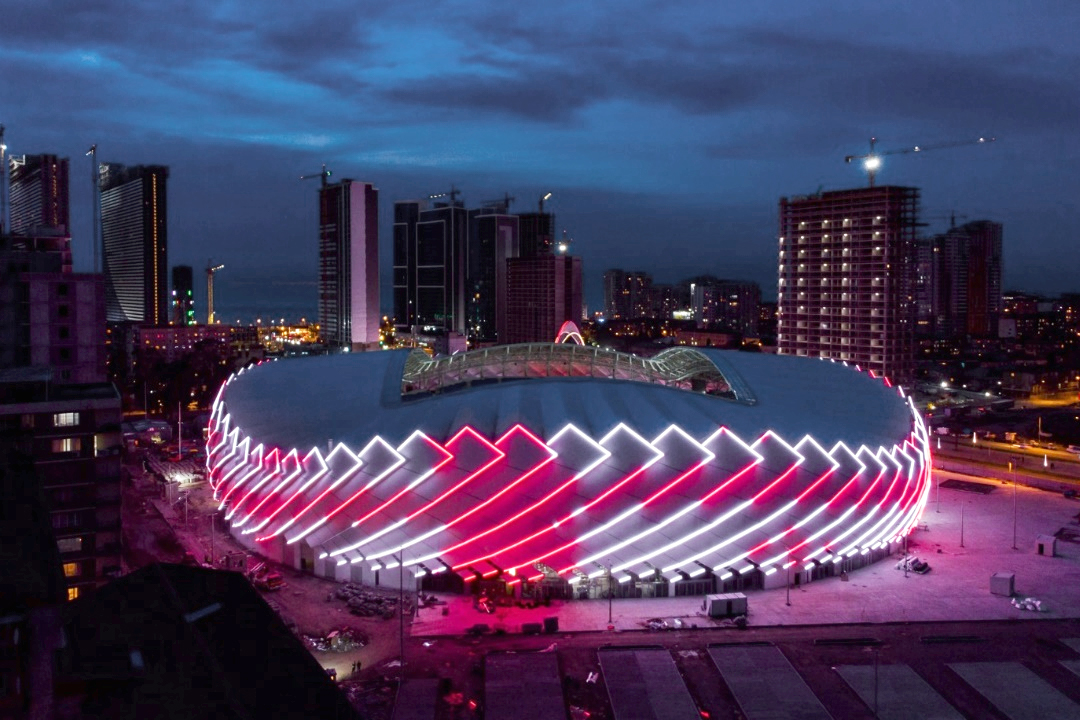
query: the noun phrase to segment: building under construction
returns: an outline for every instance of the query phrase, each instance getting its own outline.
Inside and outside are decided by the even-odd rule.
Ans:
[[[913,360],[913,251],[917,227],[919,190],[911,187],[880,186],[780,199],[779,233],[778,353],[841,360],[899,381],[909,379]]]

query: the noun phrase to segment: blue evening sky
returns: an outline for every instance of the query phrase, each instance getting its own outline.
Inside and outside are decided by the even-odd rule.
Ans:
[[[226,319],[313,314],[317,260],[316,183],[297,179],[327,163],[335,176],[374,182],[379,189],[383,252],[388,265],[392,202],[459,187],[468,206],[509,193],[518,199],[511,210],[530,211],[543,192],[555,193],[548,205],[584,260],[589,309],[600,307],[600,274],[610,267],[650,271],[659,283],[703,272],[759,281],[767,298],[775,295],[777,202],[781,196],[859,186],[866,177],[842,157],[864,151],[872,134],[882,150],[995,135],[997,143],[887,159],[879,181],[920,187],[929,232],[945,228],[948,213],[1004,222],[1006,287],[1049,293],[1077,290],[1080,129],[1080,7],[1075,1],[746,2],[359,2],[87,1],[6,0],[0,30],[0,123],[6,124],[9,153],[59,153],[71,157],[74,250],[77,270],[91,266],[89,145],[97,142],[103,162],[169,164],[169,264],[225,263],[215,294]],[[204,289],[195,296],[202,316]]]

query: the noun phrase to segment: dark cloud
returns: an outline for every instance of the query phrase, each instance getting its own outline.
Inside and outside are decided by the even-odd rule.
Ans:
[[[991,216],[1006,223],[1006,284],[1046,281],[1067,289],[1076,252],[1070,241],[1076,213],[1080,63],[1067,39],[1080,30],[1080,8],[1071,2],[969,10],[961,4],[929,2],[867,9],[860,3],[745,4],[626,2],[615,8],[557,1],[530,8],[511,3],[325,2],[303,7],[286,0],[260,2],[97,0],[78,2],[9,0],[4,7],[0,71],[1,118],[15,152],[58,152],[73,157],[73,178],[85,177],[84,148],[97,141],[106,160],[170,164],[170,261],[202,266],[210,255],[228,266],[220,278],[223,303],[267,287],[265,303],[295,292],[294,305],[315,304],[309,285],[315,272],[314,187],[296,180],[328,161],[337,175],[374,180],[381,190],[384,252],[389,253],[391,203],[456,183],[473,203],[508,191],[524,199],[554,189],[559,229],[569,229],[585,262],[591,304],[596,305],[600,272],[612,265],[649,270],[662,282],[703,271],[757,280],[770,295],[775,285],[775,222],[778,197],[863,182],[859,170],[841,161],[876,134],[885,148],[954,140],[985,133],[1000,137],[993,147],[903,157],[887,163],[882,178],[921,187],[926,210]],[[88,256],[88,180],[72,180],[77,261]]]
[[[531,68],[508,76],[472,75],[460,74],[433,78],[401,84],[381,92],[379,96],[388,101],[443,110],[446,114],[431,119],[474,119],[491,113],[542,122],[565,123],[581,109],[603,97],[605,92],[601,84],[588,76],[559,69],[554,70]]]

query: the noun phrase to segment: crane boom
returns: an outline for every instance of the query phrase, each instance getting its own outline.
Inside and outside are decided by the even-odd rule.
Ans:
[[[917,153],[963,146],[984,144],[996,141],[995,137],[982,137],[972,140],[964,140],[903,148],[884,151],[875,151],[876,137],[870,137],[870,152],[866,154],[845,156],[845,164],[861,159],[868,174],[870,187],[874,187],[875,174],[880,168],[882,163],[881,158],[887,155]]]
[[[321,179],[321,184],[324,189],[327,185],[327,178],[332,175],[332,171],[327,169],[326,164],[322,164],[322,169],[320,173],[316,174],[301,175],[300,180],[316,179],[317,178]]]

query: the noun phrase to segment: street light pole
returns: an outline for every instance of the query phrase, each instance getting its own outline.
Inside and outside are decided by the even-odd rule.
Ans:
[[[787,606],[791,606],[790,597],[791,580],[790,573],[790,564],[788,564],[787,569],[786,601]]]
[[[878,670],[879,650],[875,647],[874,654],[874,717],[878,718]]]
[[[399,570],[399,635],[400,667],[400,682],[403,686],[404,679],[405,663],[404,628],[404,593],[403,591],[405,567],[403,561],[403,550],[398,554]]]
[[[610,627],[613,623],[613,583],[614,579],[610,563],[609,562],[608,570],[609,574],[608,579],[608,585],[609,613],[608,624]]]
[[[1017,550],[1017,484],[1015,470],[1013,470],[1013,536],[1012,549]]]

